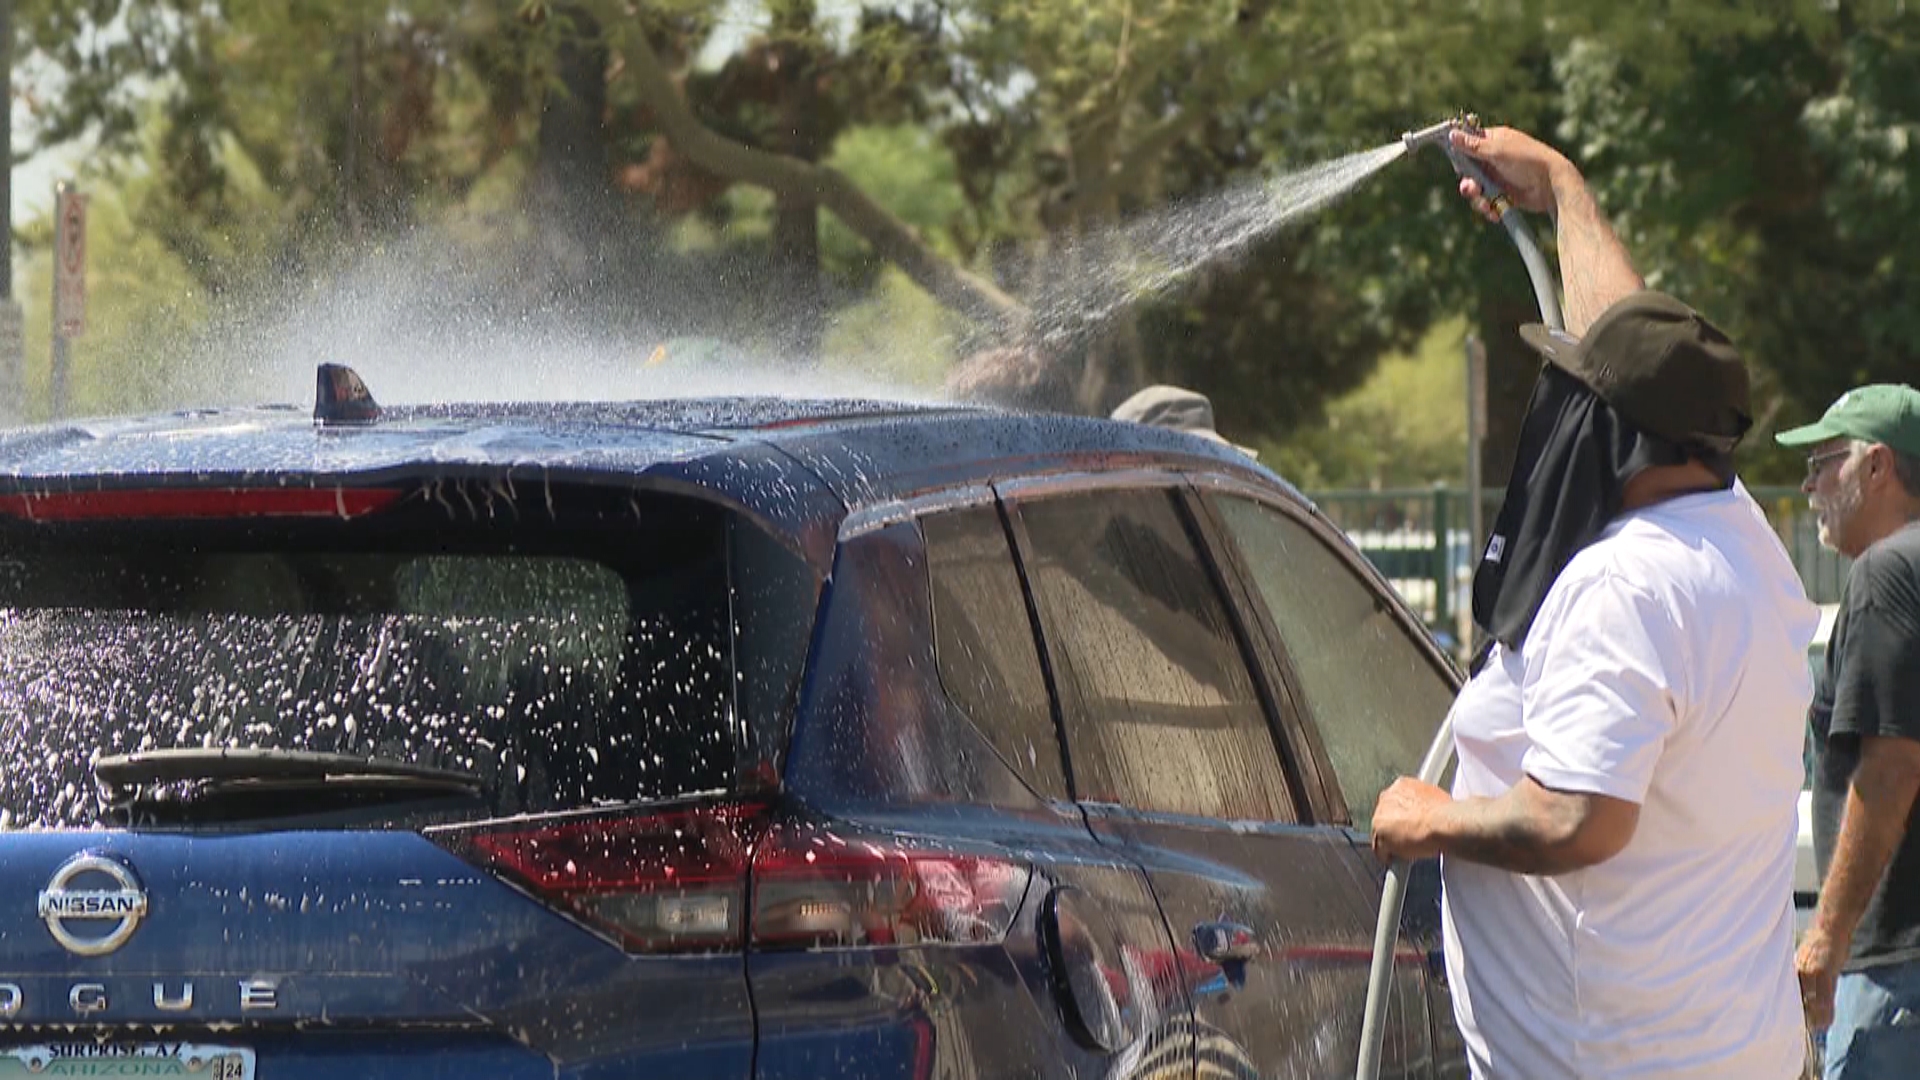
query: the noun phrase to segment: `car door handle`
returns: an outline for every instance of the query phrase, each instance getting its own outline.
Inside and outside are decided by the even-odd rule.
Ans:
[[[1217,963],[1246,962],[1258,956],[1262,948],[1251,928],[1240,924],[1224,921],[1198,923],[1193,929],[1193,937],[1197,951],[1203,958]]]

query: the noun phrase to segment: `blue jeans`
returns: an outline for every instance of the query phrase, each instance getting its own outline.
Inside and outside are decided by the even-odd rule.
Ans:
[[[1887,1080],[1920,1076],[1920,960],[1910,960],[1841,975],[1836,990],[1833,1021],[1825,1040],[1825,1080]]]

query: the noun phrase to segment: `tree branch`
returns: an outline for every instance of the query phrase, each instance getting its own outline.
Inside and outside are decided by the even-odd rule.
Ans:
[[[837,170],[749,147],[717,135],[698,121],[643,34],[631,35],[628,74],[636,79],[641,101],[650,107],[666,138],[695,164],[719,177],[760,186],[780,195],[816,200],[942,304],[976,321],[1024,324],[1027,311],[1018,301],[931,250],[912,229],[875,202]]]
[[[1089,209],[1111,195],[1131,190],[1139,176],[1185,139],[1203,126],[1218,103],[1206,95],[1187,102],[1177,111],[1160,119],[1138,136],[1132,147],[1121,154],[1105,172],[1079,187],[1056,208],[1062,221],[1077,221]],[[1203,71],[1224,63],[1243,42],[1230,35],[1226,40],[1214,43],[1198,62],[1189,69]],[[1338,38],[1328,38],[1302,48],[1302,66],[1323,63],[1338,43]],[[1257,18],[1265,8],[1264,4],[1243,4],[1242,20]]]
[[[1077,187],[1070,198],[1057,207],[1061,221],[1077,221],[1087,210],[1111,194],[1129,189],[1137,176],[1164,156],[1170,149],[1204,124],[1207,110],[1197,107],[1188,107],[1157,122],[1107,170],[1090,182]]]

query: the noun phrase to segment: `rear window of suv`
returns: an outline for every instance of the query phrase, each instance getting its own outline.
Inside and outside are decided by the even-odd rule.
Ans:
[[[749,730],[781,730],[784,725],[744,714],[783,708],[799,675],[815,583],[801,560],[722,509],[696,500],[585,488],[544,492],[516,507],[422,490],[391,509],[358,521],[104,522],[79,526],[11,525],[0,539],[0,827],[87,825],[101,812],[89,766],[96,756],[173,748],[253,747],[342,753],[471,772],[481,779],[488,814],[564,811],[731,788]]]

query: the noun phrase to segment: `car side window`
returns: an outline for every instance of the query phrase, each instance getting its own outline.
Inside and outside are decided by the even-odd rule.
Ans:
[[[1043,498],[1021,503],[1019,512],[1031,547],[1029,571],[1054,666],[1078,797],[1148,810],[1239,820],[1298,821],[1275,740],[1225,606],[1172,490],[1141,490]]]
[[[1069,798],[1054,721],[1023,589],[997,508],[989,506],[931,514],[920,519],[931,579],[937,664],[942,686],[1023,780],[1041,796],[1064,801]]]
[[[1416,772],[1455,695],[1452,683],[1368,583],[1302,524],[1274,508],[1247,499],[1223,496],[1216,501],[1220,515],[1243,557],[1293,668],[1356,826],[1368,827],[1379,794],[1396,776]]]

